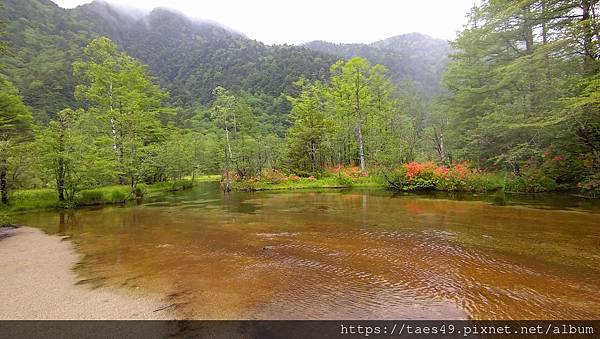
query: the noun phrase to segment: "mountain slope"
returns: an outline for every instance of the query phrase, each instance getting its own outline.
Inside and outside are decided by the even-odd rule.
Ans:
[[[85,24],[72,19],[67,12],[48,0],[30,1],[4,0],[4,10],[0,15],[6,24],[4,41],[6,40],[8,48],[8,54],[0,59],[0,63],[3,67],[0,71],[16,84],[24,98],[26,104],[31,107],[37,120],[45,120],[50,113],[54,114],[58,111],[74,104],[71,63],[81,54],[81,49],[92,37]]]
[[[173,104],[188,109],[197,104],[208,104],[212,99],[212,90],[219,85],[237,91],[250,93],[260,98],[260,108],[282,124],[289,111],[289,105],[282,95],[291,91],[295,80],[302,76],[312,80],[326,78],[331,64],[341,57],[348,58],[356,55],[368,58],[373,64],[382,63],[389,68],[392,79],[399,84],[409,79],[425,94],[435,93],[448,50],[446,42],[419,35],[405,35],[370,44],[337,45],[323,42],[314,42],[301,46],[280,45],[269,46],[215,24],[193,20],[173,10],[158,8],[148,13],[133,13],[98,0],[72,9],[62,9],[49,0],[5,0],[5,9],[0,16],[7,24],[5,38],[11,51],[10,55],[1,58],[0,63],[5,65],[1,71],[17,85],[34,114],[37,121],[44,122],[65,107],[74,106],[73,89],[72,62],[82,57],[82,47],[95,37],[106,36],[118,44],[124,51],[148,65],[150,70],[171,93]]]
[[[175,95],[188,100],[199,100],[204,103],[211,101],[211,91],[217,85],[222,85],[234,90],[247,90],[253,93],[258,92],[276,96],[289,89],[293,83],[301,74],[311,79],[327,76],[329,65],[336,60],[331,56],[313,52],[305,48],[289,46],[268,46],[211,23],[201,22],[190,19],[179,13],[168,9],[158,8],[139,20],[134,20],[119,12],[105,2],[96,2],[73,9],[73,14],[81,20],[91,22],[96,33],[108,36],[133,56],[148,64],[152,72],[168,82]]]
[[[391,78],[396,84],[401,85],[409,80],[417,90],[427,97],[439,93],[439,85],[443,71],[446,65],[450,51],[449,42],[417,33],[410,34],[400,35],[369,44],[337,44],[321,41],[310,42],[302,45],[312,50],[335,55],[345,58],[350,58],[356,56],[367,58],[371,63],[384,65],[389,69]]]
[[[219,84],[236,91],[245,91],[255,94],[264,94],[267,106],[274,106],[273,102],[281,93],[291,90],[294,81],[301,76],[313,79],[326,77],[336,57],[295,46],[268,46],[216,25],[192,20],[177,12],[159,8],[140,18],[136,18],[104,2],[98,1],[68,10],[63,9],[48,0],[5,0],[6,10],[0,15],[7,23],[6,39],[12,53],[0,60],[5,66],[2,72],[15,82],[24,96],[27,104],[32,107],[37,120],[44,121],[63,108],[74,104],[72,71],[71,63],[82,56],[82,47],[95,37],[106,36],[117,43],[125,51],[148,65],[151,71],[171,93],[174,104],[189,107],[195,103],[209,103],[212,99],[211,91]]]

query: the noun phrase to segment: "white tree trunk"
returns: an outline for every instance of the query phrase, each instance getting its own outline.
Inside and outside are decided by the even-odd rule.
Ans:
[[[360,95],[360,74],[357,68],[356,89],[356,113],[355,111],[356,127],[357,141],[359,145],[359,152],[361,172],[362,176],[366,175],[366,166],[364,152],[364,148],[362,131],[361,124],[361,118]]]
[[[111,132],[113,141],[113,149],[117,154],[117,134],[113,113],[113,88],[112,79],[109,84],[109,112],[111,128]]]
[[[232,160],[233,156],[232,157],[232,152],[230,144],[229,130],[227,126],[225,126],[226,134],[226,139],[228,151],[229,160]]]

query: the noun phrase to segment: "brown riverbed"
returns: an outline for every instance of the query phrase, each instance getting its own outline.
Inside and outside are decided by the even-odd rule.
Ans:
[[[214,185],[208,184],[194,191],[179,193],[137,205],[78,210],[65,213],[52,212],[23,214],[18,221],[54,233],[71,236],[76,249],[83,257],[74,272],[87,288],[124,289],[160,296],[170,311],[180,317],[203,319],[448,319],[474,318],[479,319],[598,319],[600,314],[600,221],[597,206],[583,201],[583,207],[570,198],[564,202],[554,199],[513,204],[493,198],[461,200],[413,195],[396,196],[384,191],[269,192],[220,194]]]

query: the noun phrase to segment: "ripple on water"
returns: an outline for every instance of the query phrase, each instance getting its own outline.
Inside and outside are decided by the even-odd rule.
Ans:
[[[151,289],[170,297],[178,306],[177,310],[192,318],[325,319],[389,319],[476,318],[480,319],[541,318],[598,318],[600,314],[599,278],[597,260],[597,220],[584,213],[560,212],[494,206],[481,203],[400,198],[363,194],[270,194],[232,195],[226,199],[214,194],[183,194],[164,201],[144,204],[140,207],[75,211],[67,218],[51,213],[30,214],[23,223],[44,228],[50,222],[63,234],[71,236],[84,257],[77,269],[83,279],[102,279],[103,285],[131,286]],[[556,252],[568,260],[563,261],[549,256]],[[536,241],[518,242],[529,236]]]

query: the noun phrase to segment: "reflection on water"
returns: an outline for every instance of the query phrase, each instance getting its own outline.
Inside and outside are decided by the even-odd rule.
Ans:
[[[385,191],[264,192],[222,194],[212,182],[193,191],[178,193],[136,205],[79,210],[66,213],[36,213],[24,216],[22,223],[71,236],[84,258],[77,269],[83,282],[93,287],[98,285],[119,286],[160,293],[181,316],[193,318],[262,319],[374,318],[379,319],[463,318],[494,319],[600,318],[600,221],[593,205],[583,206],[551,198],[534,202],[535,208],[524,207],[497,197],[457,197],[453,200],[411,195],[395,195]]]

